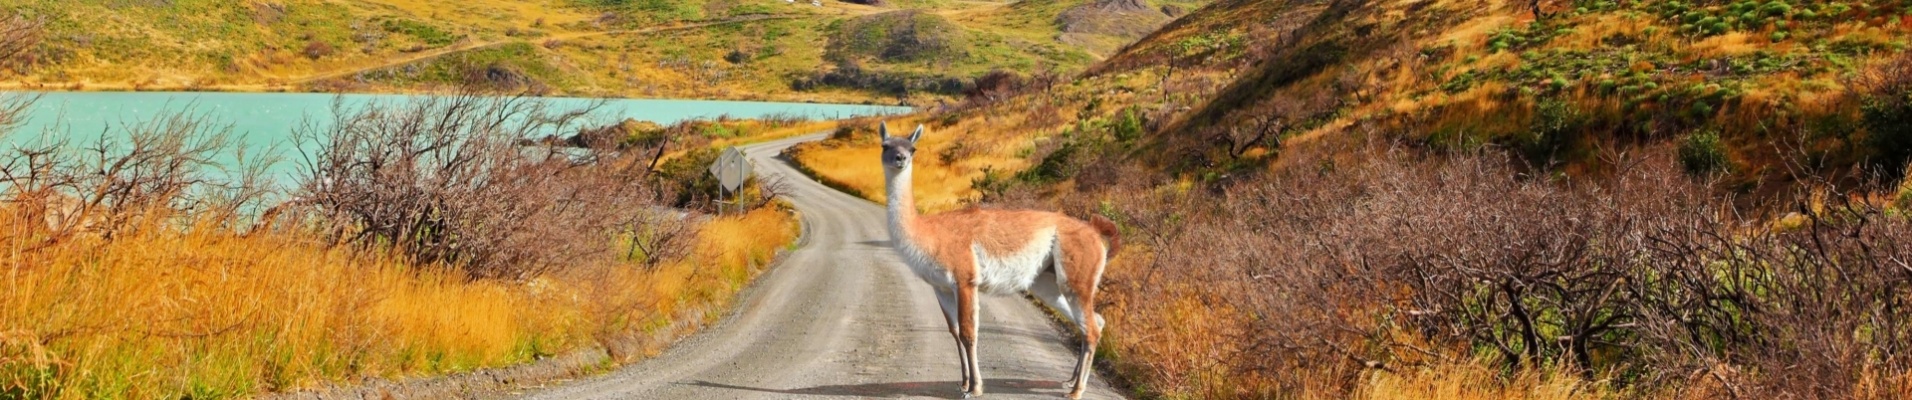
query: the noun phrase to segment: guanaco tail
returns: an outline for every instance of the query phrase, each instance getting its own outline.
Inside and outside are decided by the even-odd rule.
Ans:
[[[912,164],[915,147],[925,129],[920,125],[907,137],[891,137],[884,123],[879,129],[882,140],[882,163],[886,176],[890,235],[895,249],[916,275],[932,286],[960,355],[964,397],[980,396],[985,391],[977,360],[978,292],[1000,295],[1029,293],[1072,321],[1084,336],[1079,360],[1073,373],[1070,398],[1079,399],[1088,385],[1095,347],[1105,322],[1095,311],[1095,292],[1108,261],[1120,244],[1115,223],[1098,216],[1085,221],[1054,212],[971,208],[932,215],[917,215],[912,192]]]

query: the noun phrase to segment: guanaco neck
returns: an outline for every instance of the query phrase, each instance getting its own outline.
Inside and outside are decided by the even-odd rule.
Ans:
[[[891,236],[893,242],[899,246],[916,246],[915,237],[915,232],[918,216],[913,199],[911,174],[913,167],[908,166],[898,171],[890,171],[886,169],[886,179],[887,183],[886,194]]]

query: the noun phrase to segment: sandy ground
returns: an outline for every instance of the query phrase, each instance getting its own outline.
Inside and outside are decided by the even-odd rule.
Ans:
[[[744,146],[760,175],[784,177],[795,192],[787,197],[801,211],[805,229],[801,245],[742,294],[735,311],[720,323],[677,344],[658,357],[599,376],[576,381],[560,382],[514,394],[532,399],[780,399],[809,398],[960,398],[960,372],[956,351],[928,286],[908,273],[889,247],[883,207],[826,187],[797,173],[778,153],[793,144],[822,138],[819,134]],[[1075,363],[1075,345],[1032,303],[1021,297],[989,297],[983,302],[978,350],[988,398],[1059,398],[1067,392],[1066,381]],[[1085,398],[1105,399],[1122,397],[1098,377]]]

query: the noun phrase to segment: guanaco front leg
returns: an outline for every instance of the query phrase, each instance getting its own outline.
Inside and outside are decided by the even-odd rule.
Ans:
[[[943,313],[950,334],[957,347],[960,361],[962,378],[961,389],[965,394],[971,390],[972,385],[967,347],[963,341],[959,329],[961,325],[958,320],[959,312],[958,303],[954,291],[938,289],[936,293],[940,308]]]
[[[957,285],[956,291],[959,314],[959,339],[962,343],[967,371],[965,380],[972,383],[966,392],[966,397],[977,397],[983,395],[985,384],[978,365],[977,339],[979,323],[978,319],[979,303],[977,288],[975,282],[962,282]]]

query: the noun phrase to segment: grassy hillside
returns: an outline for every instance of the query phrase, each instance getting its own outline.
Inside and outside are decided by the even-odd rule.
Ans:
[[[1375,122],[1406,138],[1458,149],[1487,144],[1516,149],[1531,163],[1562,166],[1571,172],[1599,165],[1594,149],[1603,145],[1660,141],[1699,134],[1717,136],[1728,162],[1703,168],[1726,172],[1747,191],[1766,183],[1784,187],[1784,154],[1770,146],[1777,139],[1794,140],[1835,169],[1877,156],[1866,146],[1842,146],[1832,142],[1859,144],[1868,139],[1851,137],[1868,72],[1906,47],[1905,5],[1892,2],[1876,4],[1741,2],[1542,2],[1541,20],[1524,4],[1505,4],[1483,9],[1431,1],[1400,9],[1349,6],[1344,2],[1274,12],[1275,23],[1237,27],[1224,19],[1202,24],[1192,19],[1129,49],[1097,74],[1171,76],[1182,69],[1196,77],[1217,71],[1242,75],[1207,95],[1166,101],[1195,108],[1189,113],[1163,116],[1164,132],[1235,144],[1235,148],[1182,149],[1170,155],[1206,166],[1260,164],[1239,153],[1276,148],[1283,137],[1304,139],[1363,122]],[[1242,57],[1275,61],[1241,69],[1212,63],[1256,50],[1232,41],[1245,29],[1259,29],[1286,42]],[[1272,133],[1248,144],[1221,131],[1240,125],[1266,125]]]
[[[64,90],[189,90],[405,92],[452,86],[474,86],[574,96],[619,96],[893,102],[902,98],[920,102],[960,95],[969,79],[993,69],[1075,71],[1096,60],[1095,48],[1107,48],[1120,39],[1101,39],[1092,47],[1059,37],[1056,23],[1009,23],[992,16],[1017,13],[1016,7],[979,2],[892,2],[876,7],[832,1],[822,7],[777,1],[699,0],[629,1],[593,0],[483,0],[448,3],[398,0],[313,1],[309,0],[189,1],[167,2],[29,1],[7,5],[4,12],[46,22],[42,39],[24,67],[0,76],[3,87]],[[899,12],[921,21],[939,21],[950,37],[966,37],[932,58],[833,57],[824,50],[841,47],[877,31],[852,29],[866,20],[896,19],[883,13]],[[855,58],[853,71],[842,70]]]
[[[1221,0],[1180,18],[1071,78],[1016,86],[1011,96],[889,122],[929,126],[917,163],[918,205],[932,211],[982,201],[1108,216],[1123,224],[1126,245],[1105,277],[1103,296],[1110,324],[1101,358],[1140,395],[1174,398],[1698,398],[1743,397],[1898,398],[1912,391],[1912,367],[1899,358],[1911,321],[1895,310],[1912,288],[1890,265],[1912,251],[1897,235],[1912,228],[1903,207],[1912,58],[1904,51],[1912,34],[1912,4],[1900,2],[1681,1],[1557,1],[1525,2],[1432,0],[1406,2]],[[880,201],[883,182],[864,126],[852,123],[838,139],[797,149],[794,157],[817,175]]]

